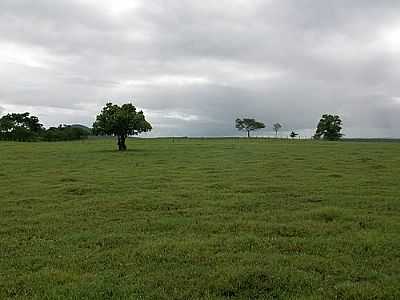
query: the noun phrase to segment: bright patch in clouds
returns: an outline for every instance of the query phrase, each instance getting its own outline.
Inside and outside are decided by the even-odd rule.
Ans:
[[[393,52],[400,53],[400,25],[387,29],[383,32],[383,39],[385,43],[385,45],[390,52]]]
[[[167,119],[173,119],[177,120],[190,122],[191,121],[199,121],[200,117],[196,115],[174,111],[164,111],[148,110],[144,110],[145,114],[150,118],[148,119],[158,119],[162,118]]]
[[[180,113],[176,112],[172,113],[170,113],[166,115],[166,118],[181,120],[186,121],[195,121],[199,120],[199,117],[195,115],[185,114]]]
[[[47,69],[51,67],[49,54],[44,51],[43,49],[31,47],[27,47],[20,45],[12,43],[4,42],[0,42],[0,63],[17,64],[29,67],[36,68],[45,68]]]
[[[130,12],[135,9],[139,7],[140,3],[138,1],[130,0],[114,0],[110,1],[106,0],[77,0],[83,4],[87,4],[92,5],[97,7],[100,6],[104,11],[104,12],[108,13],[113,16],[118,16],[125,13]]]
[[[122,85],[127,86],[176,86],[193,85],[206,84],[211,82],[207,78],[201,77],[196,77],[176,75],[164,75],[142,80],[128,80],[123,82]]]

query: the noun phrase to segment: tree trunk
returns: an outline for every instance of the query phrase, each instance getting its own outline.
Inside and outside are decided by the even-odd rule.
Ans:
[[[127,148],[125,143],[126,137],[123,135],[118,135],[118,150],[121,151],[125,151]]]
[[[250,138],[250,131],[248,129],[247,133],[247,137]]]
[[[126,143],[125,144],[126,138],[126,136],[122,136],[121,141],[122,150],[124,151],[127,150]]]
[[[121,138],[118,134],[117,139],[117,143],[119,152],[120,151],[122,150],[121,145]]]

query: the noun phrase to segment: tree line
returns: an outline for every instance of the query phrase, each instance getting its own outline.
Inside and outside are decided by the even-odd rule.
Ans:
[[[341,132],[342,128],[342,121],[338,115],[324,114],[317,125],[317,129],[313,137],[316,140],[320,140],[320,139],[332,141],[336,141],[340,139],[343,135]],[[262,129],[267,127],[264,123],[257,121],[253,118],[244,118],[242,119],[238,118],[235,122],[235,127],[240,131],[244,131],[247,133],[247,137],[250,138],[250,133],[257,130]],[[282,127],[281,123],[276,123],[271,126],[275,132],[277,138],[278,132]],[[289,134],[291,138],[295,138],[299,134],[293,131]]]
[[[83,127],[85,126],[71,125],[61,125],[57,127],[51,127],[47,129],[41,124],[36,116],[32,116],[27,112],[23,113],[14,113],[8,114],[0,118],[0,140],[17,141],[25,142],[30,141],[60,141],[77,140],[88,137],[91,133],[90,129]]]
[[[61,125],[57,127],[44,128],[37,117],[31,116],[28,112],[19,114],[17,113],[8,114],[0,118],[0,139],[4,140],[21,141],[58,141],[75,140],[86,138],[91,134],[100,135],[115,136],[117,139],[118,150],[123,151],[127,149],[126,144],[126,137],[135,135],[152,130],[152,125],[146,120],[143,111],[137,111],[135,106],[130,103],[119,106],[108,102],[97,117],[92,129],[83,126],[71,125]],[[336,115],[324,114],[318,124],[314,137],[317,140],[323,139],[332,141],[339,140],[343,135],[341,134],[342,124],[340,117]],[[252,118],[238,118],[235,122],[235,127],[240,131],[245,131],[250,139],[251,132],[261,129],[266,128],[265,124]],[[282,126],[280,123],[275,123],[272,127],[277,137]],[[289,134],[293,138],[299,135],[293,131]]]

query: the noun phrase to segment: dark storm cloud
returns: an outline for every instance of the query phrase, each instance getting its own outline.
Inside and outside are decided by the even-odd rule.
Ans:
[[[237,117],[248,116],[258,118],[269,125],[278,121],[284,124],[286,130],[299,130],[308,134],[315,126],[321,114],[326,112],[339,113],[343,116],[347,134],[364,136],[373,135],[398,136],[394,129],[400,125],[397,116],[400,111],[400,89],[397,83],[400,75],[400,22],[397,15],[400,5],[398,1],[261,1],[112,1],[98,1],[2,0],[0,4],[0,75],[2,82],[0,93],[0,105],[6,110],[30,110],[40,115],[45,123],[53,125],[57,122],[79,122],[90,124],[95,114],[107,100],[131,101],[146,112],[156,128],[155,135],[234,135],[233,121]]]

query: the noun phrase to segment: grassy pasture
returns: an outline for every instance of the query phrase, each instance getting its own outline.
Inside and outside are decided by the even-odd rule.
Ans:
[[[116,152],[115,140],[103,140],[51,143],[0,143],[0,299],[125,299],[400,299],[400,143],[331,143],[304,141],[245,139],[133,139],[128,141],[128,152]]]

